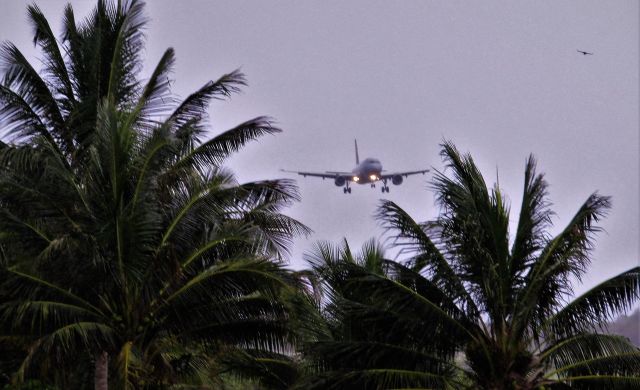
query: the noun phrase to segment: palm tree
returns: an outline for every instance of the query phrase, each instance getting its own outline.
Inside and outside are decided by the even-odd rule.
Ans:
[[[535,160],[530,156],[526,163],[523,198],[515,236],[509,233],[509,206],[498,185],[489,190],[470,155],[462,155],[448,142],[443,145],[442,154],[453,177],[437,172],[433,184],[441,214],[436,220],[418,224],[401,207],[390,201],[383,201],[377,216],[393,234],[394,244],[407,259],[401,263],[380,259],[383,267],[374,271],[334,251],[322,250],[313,262],[316,272],[324,281],[329,298],[330,321],[338,321],[339,336],[309,345],[308,354],[316,363],[315,383],[325,383],[324,388],[424,388],[534,389],[551,388],[602,389],[630,389],[640,387],[640,351],[625,338],[606,333],[606,323],[633,307],[640,295],[640,267],[633,268],[603,282],[578,296],[573,295],[572,281],[581,279],[588,269],[598,222],[611,206],[609,198],[595,193],[589,196],[565,228],[554,237],[548,233],[552,216],[547,197],[547,184],[542,174],[537,174]]]
[[[292,181],[271,180],[239,184],[223,165],[225,158],[251,140],[281,131],[266,116],[252,119],[205,141],[207,104],[213,99],[224,99],[247,83],[238,70],[208,83],[179,103],[170,92],[170,76],[175,52],[168,48],[144,85],[138,80],[143,44],[143,2],[135,1],[113,4],[100,0],[88,19],[77,25],[70,5],[65,9],[64,34],[59,44],[37,6],[27,8],[36,43],[42,48],[44,69],[38,72],[10,42],[1,47],[4,79],[0,88],[0,121],[6,139],[0,143],[0,315],[7,335],[20,334],[29,340],[29,348],[15,378],[38,377],[67,388],[84,386],[93,381],[96,388],[134,388],[185,383],[213,386],[231,356],[240,355],[250,362],[267,355],[280,357],[292,349],[293,336],[289,328],[290,309],[283,296],[291,295],[296,283],[281,261],[293,236],[306,233],[308,228],[281,213],[283,207],[298,199]],[[266,376],[270,382],[286,381],[269,371]],[[80,375],[94,367],[95,379]]]
[[[305,258],[312,266],[312,274],[316,281],[317,311],[316,319],[309,322],[309,329],[312,333],[307,339],[303,352],[307,362],[307,376],[298,384],[300,389],[371,389],[404,388],[446,388],[458,384],[460,372],[453,359],[457,347],[447,339],[433,338],[441,324],[430,319],[430,313],[425,313],[419,304],[404,301],[402,305],[388,303],[368,288],[368,283],[382,280],[396,284],[399,289],[396,293],[408,293],[415,290],[421,298],[426,297],[437,306],[441,301],[427,285],[402,276],[407,273],[404,266],[386,257],[384,247],[373,239],[366,243],[358,253],[354,253],[346,240],[340,246],[324,242],[319,243]]]

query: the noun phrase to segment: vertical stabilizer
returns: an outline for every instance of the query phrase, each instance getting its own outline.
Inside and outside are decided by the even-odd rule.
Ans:
[[[358,151],[357,140],[354,139],[355,149],[356,165],[359,165],[359,158]]]

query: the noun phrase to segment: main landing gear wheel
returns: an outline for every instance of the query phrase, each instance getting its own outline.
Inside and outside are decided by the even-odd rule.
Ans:
[[[385,193],[384,192],[390,193],[389,192],[389,188],[388,186],[384,186],[382,187],[381,188],[381,192]]]
[[[351,192],[351,188],[344,188],[343,191],[345,194],[348,193],[350,194]]]

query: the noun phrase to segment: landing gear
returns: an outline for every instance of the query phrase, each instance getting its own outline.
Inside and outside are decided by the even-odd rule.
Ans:
[[[387,185],[387,180],[383,180],[383,185],[381,189],[381,191],[384,193],[385,192],[389,193],[389,187]]]
[[[343,193],[347,194],[348,192],[350,195],[351,191],[351,188],[347,187],[346,187],[344,188],[343,189]]]

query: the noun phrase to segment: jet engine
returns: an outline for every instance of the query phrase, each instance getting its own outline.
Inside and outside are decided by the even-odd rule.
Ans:
[[[394,185],[398,185],[402,184],[403,180],[403,177],[400,175],[394,175],[392,178],[392,182]]]
[[[338,176],[338,177],[335,178],[335,185],[340,187],[345,185],[346,179],[343,177]]]

